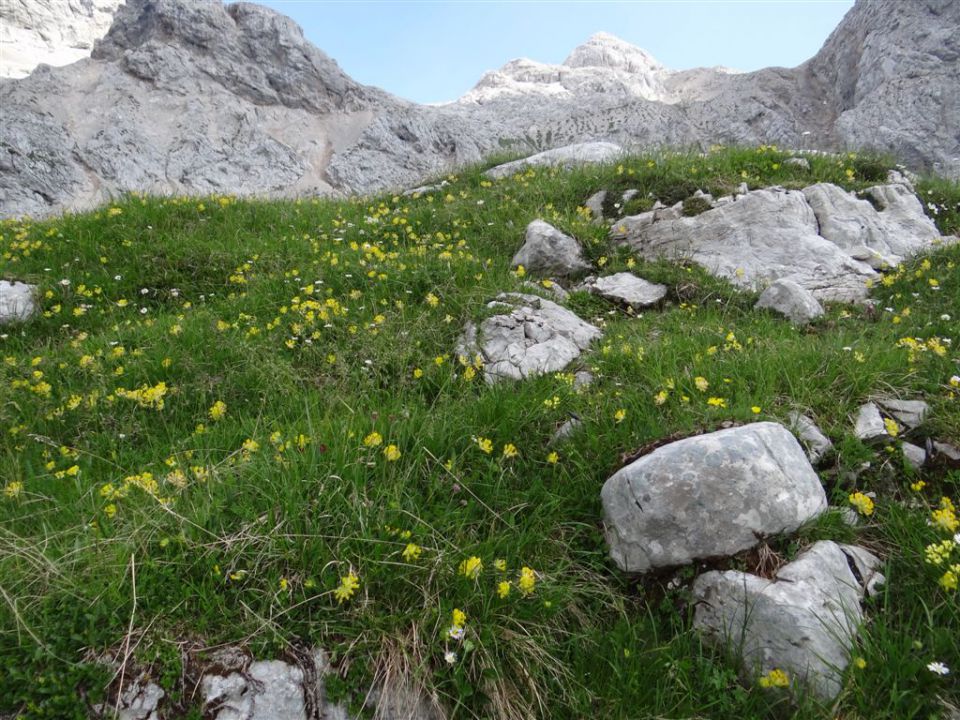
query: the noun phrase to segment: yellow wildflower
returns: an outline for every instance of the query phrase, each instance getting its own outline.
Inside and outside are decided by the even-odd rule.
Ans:
[[[697,376],[694,380],[695,385],[697,389],[701,392],[705,392],[709,387],[709,383],[705,378],[701,376]]]
[[[518,586],[523,595],[528,596],[534,592],[536,583],[536,574],[532,569],[524,565],[521,570],[518,582]]]
[[[350,600],[356,592],[360,585],[360,578],[352,571],[346,575],[341,577],[339,586],[334,591],[334,595],[340,605],[341,604]]]
[[[208,415],[211,420],[217,421],[221,419],[226,415],[227,407],[225,403],[221,400],[217,400],[208,410]]]
[[[873,514],[874,510],[874,503],[872,499],[861,492],[857,492],[849,495],[848,502],[861,514],[865,516],[869,516]]]
[[[477,444],[480,450],[485,453],[488,454],[492,453],[493,448],[493,444],[491,440],[483,437],[478,436],[473,439]]]
[[[483,566],[482,560],[476,556],[471,556],[461,562],[458,570],[459,574],[471,579],[476,579],[481,573]]]
[[[396,461],[401,457],[401,452],[396,445],[391,444],[384,448],[383,453],[387,461],[391,462]]]
[[[615,422],[619,424],[621,422],[625,419],[626,415],[626,410],[621,408],[614,413],[614,418]]]
[[[502,454],[504,458],[513,458],[518,455],[518,451],[516,447],[511,443],[506,443],[503,448]]]
[[[408,543],[405,548],[402,554],[403,559],[407,562],[413,562],[419,559],[422,553],[422,547],[413,543]]]
[[[373,431],[366,436],[363,440],[363,445],[367,447],[376,447],[382,444],[383,439],[381,435],[377,432]]]
[[[785,672],[779,669],[775,668],[759,679],[759,685],[764,688],[769,688],[774,687],[781,688],[785,688],[789,686],[789,678]]]
[[[511,583],[508,581],[500,581],[497,585],[497,593],[499,598],[503,599],[507,598],[510,592],[511,587]]]

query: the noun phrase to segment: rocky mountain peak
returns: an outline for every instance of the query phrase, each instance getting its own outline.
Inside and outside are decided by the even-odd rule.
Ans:
[[[181,87],[190,76],[212,79],[230,91],[259,105],[282,105],[319,112],[361,109],[369,104],[369,96],[380,97],[387,94],[360,85],[347,76],[333,60],[306,40],[300,27],[289,18],[268,8],[248,3],[223,4],[220,0],[129,0],[119,10],[109,31],[96,45],[91,56],[94,60],[117,62],[128,74],[164,87]]]
[[[664,66],[659,63],[648,52],[609,33],[599,32],[594,34],[583,44],[575,48],[562,64],[567,67],[576,68],[596,67],[612,69],[630,73],[648,73],[665,70]]]

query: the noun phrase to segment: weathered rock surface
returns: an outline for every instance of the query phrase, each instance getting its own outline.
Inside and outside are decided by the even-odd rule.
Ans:
[[[804,325],[824,315],[824,310],[822,306],[811,293],[797,283],[787,278],[781,278],[770,285],[760,296],[755,307],[773,310],[788,318],[791,322],[797,325]]]
[[[591,268],[590,264],[584,259],[580,243],[574,238],[563,233],[544,221],[538,219],[533,221],[527,226],[524,243],[510,262],[513,267],[523,265],[526,271],[540,276],[551,275],[565,276],[585,272]]]
[[[635,311],[657,304],[666,296],[667,286],[647,281],[629,272],[621,272],[610,275],[599,277],[586,278],[582,286],[590,292],[618,304],[628,307]]]
[[[904,441],[900,446],[904,457],[907,463],[912,469],[917,470],[923,467],[926,463],[927,453],[925,448]]]
[[[879,398],[876,402],[879,407],[901,425],[908,429],[912,429],[921,425],[929,412],[929,406],[925,401],[917,400],[902,400],[894,398]]]
[[[37,288],[33,285],[16,281],[0,280],[0,326],[7,323],[27,321],[38,311],[37,300]]]
[[[40,63],[58,66],[67,65],[89,56],[95,41],[103,36],[109,28],[116,10],[123,0],[5,0],[0,6],[0,77],[18,78],[26,76]]]
[[[870,402],[863,405],[859,408],[855,423],[854,433],[856,437],[867,442],[884,440],[890,437],[887,431],[878,407],[875,403]]]
[[[606,535],[612,559],[622,571],[635,573],[688,563],[693,560],[731,555],[758,544],[760,537],[793,531],[828,507],[825,494],[818,478],[796,439],[786,428],[775,423],[761,422],[677,441],[657,449],[618,471],[605,482],[601,493]]]
[[[819,300],[858,300],[867,296],[866,281],[877,276],[871,266],[852,258],[836,245],[817,234],[817,220],[803,193],[771,188],[749,192],[737,200],[694,216],[665,219],[656,210],[619,221],[612,228],[612,238],[629,246],[634,252],[647,259],[689,259],[738,286],[753,289],[783,279],[791,280],[808,291]]]
[[[118,720],[160,720],[159,706],[166,693],[155,683],[145,678],[138,678],[128,685],[124,690],[117,713]]]
[[[878,570],[881,561],[863,548],[840,545],[830,541],[819,541],[806,550],[792,562],[781,568],[773,581],[737,571],[707,572],[696,579],[692,588],[696,604],[693,625],[715,642],[729,645],[742,656],[745,677],[754,679],[776,668],[786,672],[792,683],[802,682],[822,699],[831,700],[840,690],[843,670],[847,666],[855,638],[863,617],[860,603],[865,594],[884,581]]]
[[[808,457],[811,464],[816,465],[823,457],[827,453],[833,449],[833,441],[826,437],[812,419],[797,412],[791,412],[789,416],[790,427],[796,434],[806,448]]]
[[[555,303],[534,295],[515,293],[503,293],[487,306],[503,312],[482,321],[479,328],[473,323],[468,323],[457,345],[456,354],[471,357],[480,354],[484,362],[483,372],[486,381],[491,384],[503,379],[518,379],[563,370],[580,355],[593,340],[601,336],[601,331]]]
[[[287,195],[372,191],[415,186],[425,178],[505,149],[528,153],[587,142],[608,151],[578,155],[575,162],[614,158],[615,147],[774,143],[831,150],[870,147],[890,151],[911,166],[960,176],[960,141],[953,130],[960,116],[960,5],[953,1],[859,0],[814,59],[793,70],[778,68],[738,74],[716,68],[669,72],[642,50],[606,34],[597,35],[575,50],[561,67],[519,60],[486,78],[460,101],[440,106],[418,106],[351,80],[328,57],[308,43],[293,22],[265,8],[243,3],[224,5],[217,0],[128,0],[91,57],[68,67],[39,69],[23,80],[0,80],[0,215],[42,215],[93,206],[126,191]],[[11,0],[2,9],[26,7],[27,0]],[[44,7],[58,7],[64,0],[36,0]],[[111,0],[90,0],[95,8]]]
[[[870,201],[858,199],[852,194],[832,184],[819,183],[802,190],[819,223],[819,234],[837,245],[853,258],[866,262],[876,269],[896,265],[906,257],[928,247],[940,237],[938,229],[925,214],[916,196],[902,184],[871,187],[868,193],[882,210],[878,211]]]
[[[615,161],[625,153],[624,149],[617,144],[606,142],[584,142],[565,146],[537,153],[531,156],[497,166],[486,171],[485,174],[488,178],[497,179],[508,177],[529,167],[547,167],[552,166],[570,168],[582,165],[609,162]]]

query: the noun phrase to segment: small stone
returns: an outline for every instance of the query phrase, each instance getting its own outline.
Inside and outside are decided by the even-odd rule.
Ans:
[[[932,449],[930,456],[938,465],[942,465],[949,468],[960,468],[960,448],[948,443],[939,441],[932,441],[931,445]]]
[[[592,219],[597,222],[602,221],[604,217],[603,208],[603,204],[607,196],[607,190],[601,190],[594,194],[584,203],[584,207],[590,210]]]
[[[797,325],[804,325],[824,315],[824,308],[810,292],[792,280],[784,277],[772,283],[762,294],[754,307],[759,308],[764,308],[773,310],[788,318],[791,322]]]
[[[500,314],[485,318],[478,328],[473,322],[466,325],[456,348],[456,354],[472,358],[480,354],[484,362],[483,372],[487,383],[492,384],[504,379],[519,379],[563,370],[585,350],[593,340],[603,335],[599,329],[585,322],[573,313],[551,301],[534,295],[515,293],[501,293],[488,307],[503,310]]]
[[[38,309],[37,302],[37,286],[17,281],[10,282],[5,280],[0,280],[0,325],[16,322],[25,322],[35,315]]]
[[[912,469],[919,470],[926,464],[926,449],[910,443],[904,442],[901,445],[902,452],[907,463]]]
[[[803,170],[810,170],[810,166],[809,162],[806,158],[798,157],[791,157],[784,160],[784,165],[792,166],[799,168]]]
[[[856,437],[867,442],[881,440],[885,440],[889,438],[883,419],[876,404],[871,402],[863,405],[859,408],[854,430]]]
[[[811,464],[816,465],[833,447],[831,440],[825,436],[813,420],[806,416],[794,411],[789,414],[790,427],[797,435],[807,449],[807,454]]]
[[[589,278],[583,282],[583,287],[592,293],[619,304],[627,306],[636,311],[660,302],[665,296],[667,292],[666,286],[649,282],[628,272],[621,272],[616,274],[595,278]]]
[[[578,417],[574,415],[564,422],[554,433],[550,440],[550,444],[554,444],[563,441],[567,439],[580,430],[583,426],[582,420]]]
[[[903,400],[888,398],[880,398],[875,401],[883,411],[906,428],[911,429],[921,426],[929,411],[929,406],[926,402],[917,400]]]
[[[522,265],[526,271],[536,275],[553,275],[566,276],[588,271],[592,267],[583,257],[581,245],[577,240],[561,232],[549,224],[541,220],[535,220],[527,226],[525,242],[512,259],[511,266],[516,267]]]
[[[579,392],[589,387],[594,381],[594,377],[592,373],[585,370],[575,372],[573,386],[574,390]]]
[[[631,200],[638,195],[640,191],[637,189],[629,189],[623,192],[622,199],[622,203],[625,204]]]

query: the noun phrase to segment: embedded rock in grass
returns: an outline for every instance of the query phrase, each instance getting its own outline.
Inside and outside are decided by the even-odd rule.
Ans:
[[[926,449],[904,441],[901,445],[901,450],[908,466],[915,470],[921,469],[925,465],[927,457]]]
[[[698,263],[713,274],[743,288],[754,289],[782,278],[791,279],[821,300],[857,301],[867,296],[866,281],[876,279],[876,273],[869,265],[850,257],[839,247],[819,235],[816,217],[802,193],[775,188],[752,191],[732,202],[691,217],[668,219],[657,217],[657,211],[616,222],[611,237],[627,245],[645,259],[688,259]]]
[[[607,196],[607,190],[600,190],[585,201],[584,206],[585,207],[590,210],[594,222],[600,222],[604,219],[603,206]]]
[[[956,469],[960,467],[960,448],[954,445],[945,442],[937,441],[932,441],[930,445],[931,452],[929,456],[936,464],[948,468]]]
[[[756,545],[763,536],[792,532],[827,508],[827,500],[819,480],[796,439],[783,425],[761,422],[676,441],[661,447],[623,468],[607,480],[601,492],[607,541],[612,559],[622,571],[636,573],[688,563],[692,560],[728,556]]]
[[[929,406],[926,402],[917,400],[901,400],[893,398],[879,398],[876,402],[884,412],[906,428],[911,429],[915,428],[922,424],[929,410]]]
[[[322,717],[347,718],[346,711],[342,706],[325,704],[323,676],[329,667],[325,653],[318,650],[300,664],[292,664],[282,661],[254,661],[241,668],[233,668],[225,674],[206,673],[199,684],[202,695],[204,717],[210,717],[214,720],[275,720],[280,717],[286,720],[306,720],[309,706]]]
[[[757,308],[764,308],[773,310],[788,318],[791,322],[797,325],[804,325],[824,315],[824,308],[810,292],[792,280],[785,277],[774,282],[762,293],[755,306]]]
[[[17,281],[10,282],[5,280],[0,280],[0,325],[8,323],[27,321],[37,312],[37,286]]]
[[[859,440],[868,441],[884,440],[890,437],[886,429],[884,422],[877,405],[871,402],[863,405],[859,408],[857,417],[855,423],[855,435]]]
[[[561,166],[566,169],[587,164],[611,162],[620,158],[624,153],[623,147],[609,142],[584,142],[556,148],[535,154],[525,158],[503,164],[490,169],[485,172],[485,176],[491,179],[500,179],[524,171],[527,167]]]
[[[797,167],[803,170],[810,170],[810,166],[809,162],[806,158],[800,157],[791,157],[784,160],[784,165]]]
[[[806,448],[808,458],[811,464],[817,464],[823,456],[833,448],[831,440],[825,436],[816,424],[808,417],[794,411],[789,414],[790,427],[796,434]]]
[[[832,184],[819,183],[803,189],[803,193],[815,214],[819,225],[819,234],[834,243],[853,258],[868,263],[877,270],[885,266],[895,266],[905,258],[928,247],[939,238],[939,232],[931,220],[926,217],[916,196],[903,185],[876,186],[867,190],[874,203],[858,199],[855,195]]]
[[[638,310],[651,306],[659,302],[665,297],[667,290],[666,286],[650,282],[628,272],[621,272],[616,274],[594,278],[587,278],[583,284],[584,288],[592,293],[619,304]]]
[[[592,267],[583,257],[581,245],[576,239],[561,232],[549,224],[539,219],[531,222],[527,227],[524,243],[511,260],[512,267],[523,265],[526,271],[538,275],[556,275],[565,276],[587,271]]]
[[[119,701],[119,707],[115,709],[116,718],[120,720],[160,720],[158,705],[165,695],[165,691],[156,684],[141,677],[131,683],[124,689]],[[111,716],[111,712],[100,712],[104,717]]]
[[[863,616],[860,604],[865,593],[870,593],[884,580],[877,570],[880,560],[861,547],[840,545],[831,541],[819,541],[803,552],[792,562],[782,567],[773,581],[735,570],[707,572],[697,578],[692,586],[695,603],[694,626],[715,642],[730,646],[740,654],[747,678],[755,679],[774,669],[783,669],[792,683],[805,683],[818,698],[830,700],[840,691],[843,671],[847,664]]]
[[[472,322],[467,324],[456,348],[456,354],[472,358],[479,353],[484,361],[484,376],[487,383],[492,384],[503,379],[518,379],[563,370],[585,350],[593,340],[603,335],[599,329],[585,322],[573,313],[550,301],[534,295],[515,293],[501,293],[488,307],[504,311],[482,321],[479,328]]]

